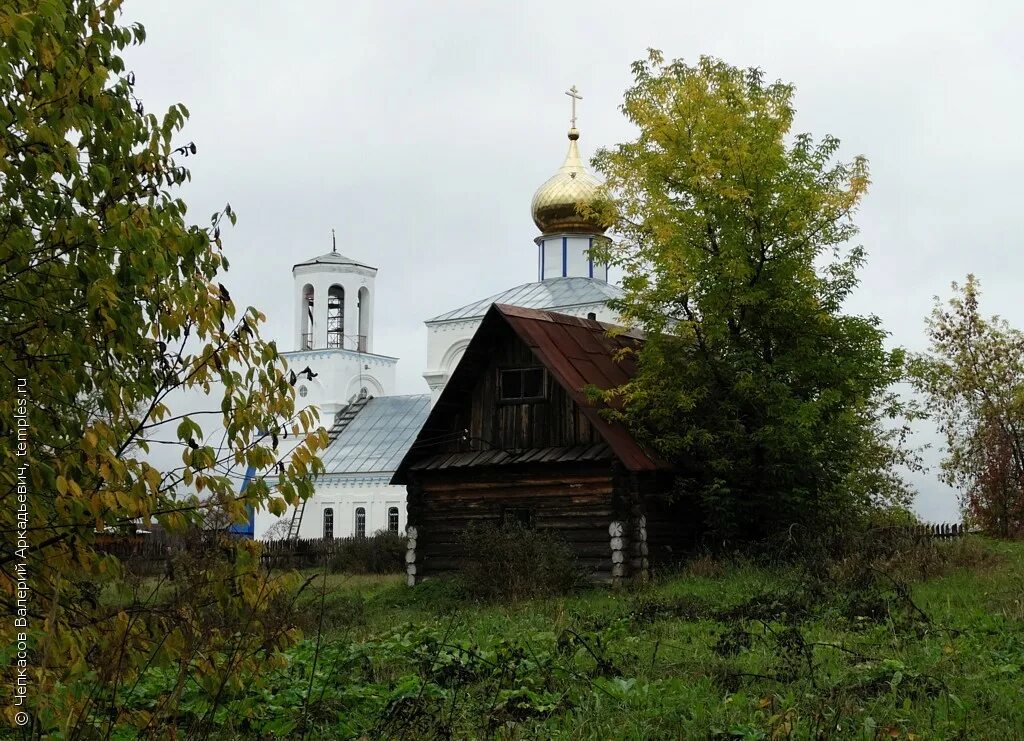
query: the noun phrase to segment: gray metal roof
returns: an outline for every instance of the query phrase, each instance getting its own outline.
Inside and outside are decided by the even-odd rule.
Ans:
[[[325,475],[387,473],[394,471],[414,441],[430,410],[430,395],[408,395],[376,397],[369,399],[366,404],[320,456],[325,468]]]
[[[373,270],[377,269],[371,266],[337,252],[331,252],[295,264],[293,267],[305,266],[319,264],[328,264],[351,265],[368,268]]]
[[[581,305],[604,304],[610,299],[622,297],[621,289],[604,281],[585,277],[562,277],[524,284],[487,298],[429,319],[427,323],[482,317],[493,303],[497,303],[532,309],[558,310]]]

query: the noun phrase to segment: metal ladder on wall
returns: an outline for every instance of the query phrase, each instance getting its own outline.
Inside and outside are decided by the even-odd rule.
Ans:
[[[366,404],[371,397],[360,394],[355,400],[351,402],[336,415],[334,423],[328,432],[328,445],[333,442],[358,414]],[[303,499],[296,509],[289,524],[287,540],[291,541],[298,539],[304,512],[308,499]]]

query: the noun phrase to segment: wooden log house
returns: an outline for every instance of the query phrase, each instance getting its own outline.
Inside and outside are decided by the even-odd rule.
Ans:
[[[601,416],[601,404],[588,398],[586,388],[612,389],[635,374],[635,360],[620,351],[637,348],[642,340],[634,333],[609,333],[609,324],[556,313],[495,304],[488,312],[391,482],[407,485],[408,529],[407,571],[410,586],[426,576],[458,571],[464,560],[459,534],[472,524],[515,521],[552,531],[572,546],[579,561],[595,581],[614,581],[647,575],[651,565],[681,552],[686,535],[677,518],[684,516],[668,497],[673,475],[669,466],[653,452],[645,449],[622,427]]]

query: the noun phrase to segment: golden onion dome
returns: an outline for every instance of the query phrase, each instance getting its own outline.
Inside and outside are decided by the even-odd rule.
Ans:
[[[578,147],[579,131],[574,127],[568,131],[569,145],[567,156],[558,171],[537,189],[533,197],[531,205],[533,220],[542,233],[580,232],[600,235],[605,229],[596,218],[582,216],[577,209],[577,204],[593,201],[600,187],[600,181],[586,170],[579,155]]]

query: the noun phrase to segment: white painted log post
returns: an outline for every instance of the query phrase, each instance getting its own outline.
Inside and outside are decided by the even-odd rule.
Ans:
[[[416,585],[416,576],[417,572],[416,557],[416,547],[418,531],[414,525],[407,527],[407,547],[406,558],[407,584],[411,587]]]
[[[613,585],[619,585],[627,573],[629,540],[626,536],[626,529],[622,521],[612,521],[609,526],[610,546],[612,568],[611,572]]]

